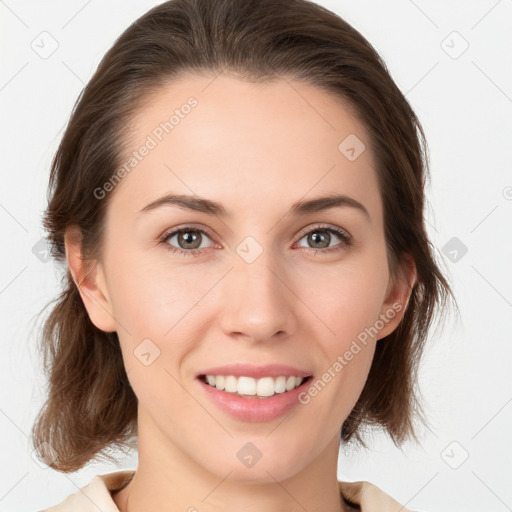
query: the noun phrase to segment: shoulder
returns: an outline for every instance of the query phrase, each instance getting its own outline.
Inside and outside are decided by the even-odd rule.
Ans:
[[[411,512],[395,500],[389,495],[377,486],[367,481],[345,482],[339,481],[338,483],[342,496],[350,503],[356,506],[363,512]]]
[[[124,487],[132,478],[135,473],[135,470],[125,470],[106,474],[94,476],[89,484],[81,488],[76,492],[70,495],[62,502],[49,508],[43,510],[42,512],[96,512],[100,510],[103,512],[119,512],[112,498],[111,493]]]

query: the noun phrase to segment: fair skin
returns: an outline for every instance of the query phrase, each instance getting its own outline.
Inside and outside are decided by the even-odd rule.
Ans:
[[[66,242],[67,259],[92,322],[100,329],[118,334],[128,378],[138,400],[139,465],[132,482],[112,497],[120,511],[173,510],[212,512],[342,511],[350,509],[340,499],[337,477],[339,430],[363,390],[377,342],[395,329],[402,318],[410,290],[404,279],[392,280],[388,269],[383,224],[383,206],[377,183],[376,166],[366,129],[332,95],[303,83],[283,80],[255,85],[224,73],[215,79],[190,74],[163,87],[130,124],[134,130],[129,148],[139,148],[160,122],[193,95],[199,103],[110,193],[101,258],[87,270],[80,261],[80,245],[67,234]],[[256,364],[280,363],[307,369],[318,379],[362,332],[395,304],[403,307],[307,405],[297,405],[288,416],[265,422],[248,422],[231,417],[206,398],[195,377],[201,369],[240,361]],[[195,195],[222,203],[231,218],[167,205],[141,213],[143,207],[167,193]],[[347,205],[298,216],[287,212],[293,203],[334,193],[347,195],[363,204],[369,215]],[[191,224],[203,230],[198,257],[169,252],[167,246],[189,251],[179,236],[158,244],[161,235]],[[351,132],[366,144],[366,150],[352,162],[337,147]],[[134,349],[148,337],[160,350],[160,356],[147,367],[133,354]],[[235,250],[248,235],[255,239],[264,252],[250,264]],[[263,455],[252,468],[241,463],[236,453],[250,441]],[[351,246],[325,229],[331,226],[346,230],[354,240]],[[311,230],[329,241],[316,245],[307,235]],[[416,280],[413,264],[405,270],[410,286]]]

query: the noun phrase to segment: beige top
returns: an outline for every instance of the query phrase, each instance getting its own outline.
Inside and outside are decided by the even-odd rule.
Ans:
[[[127,485],[135,474],[135,470],[125,470],[106,474],[94,476],[90,483],[68,497],[61,503],[46,509],[40,512],[96,512],[100,510],[104,512],[120,512],[111,497],[111,491],[118,491]],[[355,482],[339,482],[340,491],[345,503],[356,511],[369,512],[411,512],[393,499],[378,487],[366,481],[359,481]]]

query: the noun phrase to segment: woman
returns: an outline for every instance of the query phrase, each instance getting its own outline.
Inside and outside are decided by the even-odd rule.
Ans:
[[[200,510],[319,510],[407,510],[382,490],[367,482],[337,482],[339,442],[365,444],[361,434],[366,426],[382,427],[397,445],[414,435],[414,413],[425,421],[415,389],[416,371],[432,319],[452,292],[433,258],[423,219],[427,166],[424,136],[418,120],[373,48],[357,31],[332,12],[304,0],[171,0],[149,11],[126,30],[107,53],[77,102],[52,166],[49,204],[44,220],[56,259],[67,263],[66,285],[45,325],[42,348],[49,377],[49,396],[33,428],[34,444],[42,459],[59,472],[74,472],[114,447],[138,446],[138,470],[97,475],[87,487],[48,510]]]

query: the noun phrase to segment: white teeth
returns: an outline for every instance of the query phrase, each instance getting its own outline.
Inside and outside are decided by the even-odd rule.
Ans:
[[[286,377],[278,377],[275,382],[275,392],[278,393],[282,393],[286,391]]]
[[[272,396],[276,393],[283,393],[291,390],[297,387],[304,381],[304,377],[299,377],[289,376],[291,377],[280,376],[276,378],[268,377],[257,379],[245,376],[236,377],[232,375],[227,376],[219,375],[207,375],[206,380],[208,384],[220,390],[224,390],[231,393],[236,393],[240,395],[249,396],[268,397]]]
[[[225,378],[225,391],[230,392],[237,392],[237,379],[233,376],[228,376],[226,377]]]
[[[250,395],[256,395],[257,390],[256,381],[252,378],[243,376],[238,378],[237,391],[239,394]]]
[[[273,377],[266,377],[258,379],[257,384],[257,396],[270,396],[274,395],[275,391],[275,383]]]
[[[225,388],[225,377],[223,376],[217,376],[214,380],[213,384],[212,385],[217,387],[217,389],[222,390],[226,389]]]

